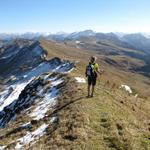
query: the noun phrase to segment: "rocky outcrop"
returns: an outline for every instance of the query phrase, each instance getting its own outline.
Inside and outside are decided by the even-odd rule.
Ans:
[[[41,47],[39,42],[35,41],[26,40],[28,41],[21,40],[17,40],[19,41],[15,41],[9,45],[5,46],[0,48],[1,53],[0,56],[0,76],[4,76],[8,77],[9,76],[18,74],[27,70],[31,70],[33,68],[37,66],[42,62],[43,62],[43,57],[44,59],[47,54],[46,51]]]
[[[11,104],[5,107],[4,107],[3,111],[0,112],[0,125],[1,127],[5,127],[5,125],[15,117],[16,117],[16,115],[27,108],[28,108],[33,105],[32,104],[40,101],[40,103],[46,98],[47,98],[49,94],[54,94],[54,98],[58,92],[58,90],[61,86],[59,85],[63,83],[63,81],[64,75],[55,73],[54,74],[48,73],[46,74],[44,74],[32,80],[24,89],[20,94],[18,99],[14,100]],[[47,103],[47,105],[49,104],[50,106],[50,103]],[[50,102],[50,98],[49,96],[49,100]],[[42,114],[42,111],[41,112]]]
[[[45,80],[47,72],[50,74],[54,72],[61,73],[66,73],[70,71],[74,68],[74,62],[71,62],[67,60],[63,60],[57,57],[54,58],[50,60],[46,60],[45,58],[47,54],[47,52],[41,47],[39,42],[38,41],[26,40],[17,40],[12,43],[6,46],[6,45],[1,48],[0,59],[0,77],[6,78],[5,82],[5,86],[3,86],[3,88],[0,92],[0,126],[3,127],[9,122],[13,119],[14,119],[17,114],[18,113],[26,108],[27,108],[42,97],[44,97],[45,93],[46,93],[45,84],[50,86],[50,80],[47,81]],[[41,89],[38,87],[42,88],[44,93],[39,94]],[[54,93],[56,92],[54,89]]]

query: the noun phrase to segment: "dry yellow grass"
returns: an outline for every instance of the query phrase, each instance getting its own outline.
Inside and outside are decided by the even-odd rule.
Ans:
[[[110,149],[123,150],[141,150],[141,149],[145,150],[150,149],[150,145],[149,116],[149,107],[150,109],[149,94],[149,79],[141,75],[140,75],[109,66],[103,59],[104,56],[98,55],[97,53],[85,50],[81,50],[70,47],[63,44],[57,44],[57,48],[55,47],[53,42],[47,41],[41,41],[42,45],[45,46],[48,53],[49,58],[54,51],[56,53],[52,56],[62,57],[66,59],[70,59],[79,61],[76,68],[76,69],[69,75],[73,77],[77,76],[84,77],[85,67],[91,55],[96,55],[98,58],[98,63],[105,69],[105,73],[98,82],[96,90],[96,94],[94,98],[90,99],[85,98],[87,93],[85,84],[78,85],[80,90],[77,91],[77,86],[71,88],[78,92],[72,97],[68,96],[62,99],[63,104],[65,99],[67,101],[74,100],[77,94],[79,101],[70,104],[66,109],[62,109],[60,119],[62,119],[62,127],[64,122],[71,122],[72,126],[76,126],[75,132],[71,133],[72,137],[75,134],[77,138],[73,141],[71,141],[71,144],[63,142],[62,137],[59,137],[60,149],[86,149],[93,150],[97,149],[104,150]],[[119,87],[122,83],[125,83],[133,88],[134,92],[139,94],[142,98],[135,98],[134,95],[128,95],[127,93],[120,90]],[[69,127],[65,124],[65,129],[61,132],[63,136],[67,133],[68,129],[66,128]],[[75,118],[71,118],[72,114],[74,114]],[[76,121],[81,118],[82,121]],[[59,148],[59,144],[55,147]],[[61,131],[61,125],[59,129]]]
[[[111,66],[104,61],[104,57],[94,52],[73,48],[62,43],[58,43],[50,41],[42,40],[41,44],[48,53],[48,59],[55,57],[58,57],[75,61],[79,61],[76,66],[76,67],[66,78],[65,86],[61,89],[61,93],[56,108],[54,112],[48,111],[47,116],[41,121],[43,122],[47,121],[51,116],[55,115],[59,118],[54,124],[48,127],[47,134],[40,138],[38,142],[32,146],[27,146],[26,149],[41,150],[49,149],[52,150],[119,150],[150,150],[150,119],[149,112],[150,108],[149,93],[149,81],[146,77],[124,70],[119,69]],[[85,67],[88,62],[91,55],[96,55],[98,58],[98,62],[105,71],[105,72],[98,81],[94,98],[86,98],[87,92],[87,85],[77,83],[73,78],[77,76],[85,78],[84,71],[85,73]],[[134,93],[138,93],[141,96],[136,99],[134,95],[130,95],[118,88],[123,83],[129,85],[134,89]],[[15,141],[11,139],[20,136],[23,131],[19,132],[20,133],[10,135],[12,138],[4,137],[0,144],[5,144],[9,141],[10,143]],[[19,126],[20,119],[9,127],[14,126],[12,129],[7,128],[0,131],[5,135]],[[25,121],[29,118],[22,117],[23,121]]]
[[[120,84],[126,84],[132,87],[139,93],[139,95],[150,98],[150,87],[149,89],[150,82],[149,78],[147,78],[142,75],[140,75],[136,73],[132,73],[125,68],[126,67],[118,68],[115,66],[111,66],[104,61],[108,57],[101,55],[100,56],[97,52],[93,51],[77,49],[62,43],[58,43],[50,41],[45,40],[41,40],[41,44],[44,48],[44,49],[48,51],[48,58],[59,57],[63,59],[67,59],[77,61],[79,61],[77,69],[75,73],[76,75],[80,75],[84,76],[85,68],[89,61],[90,57],[94,55],[98,57],[97,62],[101,65],[99,66],[105,70],[105,74],[103,75],[101,80],[104,81],[105,81],[109,80],[112,84],[114,83],[120,86]],[[124,59],[134,65],[136,64],[141,65],[141,62],[137,61],[139,60],[128,58],[130,57],[122,58],[118,56],[113,58],[115,60],[119,63],[121,64],[121,61]]]

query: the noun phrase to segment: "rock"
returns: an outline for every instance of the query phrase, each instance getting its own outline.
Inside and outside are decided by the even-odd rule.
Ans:
[[[31,125],[35,125],[39,122],[37,120],[31,120]]]

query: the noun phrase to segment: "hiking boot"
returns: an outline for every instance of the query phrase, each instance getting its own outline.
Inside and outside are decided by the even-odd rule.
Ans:
[[[93,97],[93,95],[89,96],[92,97]]]
[[[90,98],[90,95],[87,95],[86,98]]]

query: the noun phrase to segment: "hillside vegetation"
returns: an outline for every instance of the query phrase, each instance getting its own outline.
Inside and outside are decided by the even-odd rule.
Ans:
[[[87,64],[91,55],[96,55],[98,58],[98,62],[103,69],[105,69],[105,73],[99,78],[95,96],[94,98],[87,99],[86,96],[87,95],[86,84],[79,84],[79,89],[73,84],[73,89],[78,90],[76,94],[80,98],[77,98],[76,102],[71,103],[67,108],[62,110],[63,114],[71,111],[64,119],[64,123],[66,121],[71,117],[72,127],[71,128],[73,133],[71,133],[72,141],[70,136],[71,145],[65,144],[66,138],[64,141],[64,145],[62,142],[62,148],[71,149],[102,149],[131,150],[146,150],[150,149],[150,122],[149,110],[150,106],[149,83],[149,79],[143,76],[136,73],[131,73],[130,70],[118,68],[120,62],[119,57],[114,58],[117,63],[117,66],[110,66],[110,64],[104,59],[108,60],[109,56],[108,57],[100,55],[94,51],[84,50],[69,47],[65,44],[52,42],[43,40],[41,43],[48,52],[49,58],[55,55],[61,57],[65,57],[73,60],[78,61],[76,68],[70,75],[74,77],[79,76],[85,78],[84,73],[86,64]],[[131,86],[134,92],[134,93],[130,95],[126,92],[119,89],[119,86],[124,83]],[[133,59],[129,58],[129,62],[133,62],[138,63]],[[136,93],[138,93],[139,97],[135,97]],[[64,130],[68,132],[68,129]],[[63,142],[62,138],[60,141]],[[72,118],[73,116],[76,118]],[[75,135],[75,139],[73,138]],[[76,120],[81,119],[78,121]]]
[[[22,90],[17,103],[18,108],[14,110],[16,114],[14,117],[8,119],[8,123],[5,127],[0,129],[0,148],[11,149],[21,149],[46,150],[44,149],[57,150],[149,150],[150,148],[150,95],[150,88],[149,90],[150,81],[148,77],[131,70],[135,66],[140,66],[144,63],[142,60],[124,55],[112,55],[100,52],[96,50],[80,47],[76,47],[77,45],[72,41],[66,42],[58,42],[42,39],[40,42],[40,49],[42,48],[47,53],[47,57],[44,61],[52,70],[51,66],[56,65],[55,71],[45,69],[44,74],[39,74]],[[94,97],[92,98],[87,98],[87,86],[85,82],[85,68],[88,63],[89,59],[93,55],[97,57],[97,61],[100,65],[100,68],[104,69],[105,71],[103,75],[99,76]],[[136,52],[130,48],[126,50],[125,48],[120,49],[120,45],[113,45],[113,50],[117,51],[117,53],[123,50]],[[130,93],[121,87],[121,85],[127,85],[131,87],[132,93]],[[1,114],[1,117],[9,117],[9,107],[5,110],[6,114]],[[107,49],[112,48],[111,44],[107,42],[107,46],[98,45],[103,49],[107,47]],[[81,81],[77,80],[77,77],[83,80]],[[67,67],[69,61],[69,70]],[[48,100],[47,96],[51,96]],[[73,63],[75,63],[75,69],[74,67]],[[11,106],[16,106],[16,104]]]

